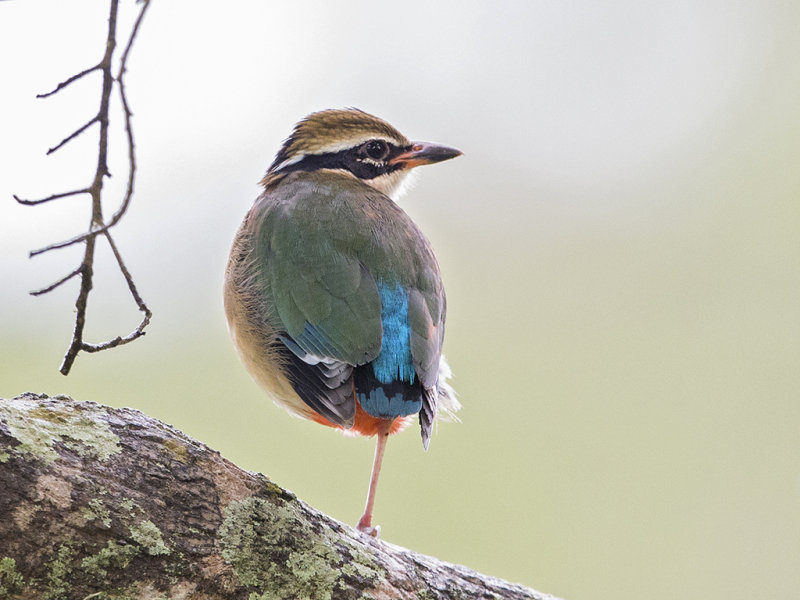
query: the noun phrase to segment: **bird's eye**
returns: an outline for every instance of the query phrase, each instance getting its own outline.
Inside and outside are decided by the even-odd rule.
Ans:
[[[382,140],[369,140],[363,147],[363,151],[366,156],[374,160],[382,160],[386,158],[389,152],[388,144]]]

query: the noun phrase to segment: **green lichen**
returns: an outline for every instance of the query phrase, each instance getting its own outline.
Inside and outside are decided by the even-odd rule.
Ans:
[[[337,536],[332,532],[328,530],[327,535],[330,543],[342,546],[346,555],[346,562],[342,568],[342,573],[350,579],[358,581],[360,588],[369,587],[377,587],[385,578],[385,570],[377,563],[373,559],[360,543],[350,538]]]
[[[17,571],[15,559],[10,557],[3,557],[0,561],[0,600],[6,600],[21,592],[24,585],[24,577]]]
[[[261,593],[251,592],[249,596],[248,595],[248,600],[284,600],[284,597],[278,594],[268,591],[267,592]]]
[[[269,480],[264,480],[264,486],[267,492],[270,496],[283,498],[288,500],[292,500],[297,497],[291,492],[281,487],[273,482]]]
[[[107,569],[111,568],[122,569],[127,568],[133,558],[139,554],[140,550],[137,546],[119,544],[113,540],[109,540],[107,544],[96,553],[86,557],[81,562],[81,566],[85,573],[95,577],[100,580],[104,580],[108,574]]]
[[[144,520],[135,525],[130,526],[129,530],[132,539],[143,548],[151,556],[170,554],[170,550],[164,541],[160,530],[151,520]]]
[[[162,443],[164,447],[171,452],[175,459],[184,464],[187,464],[189,453],[187,448],[184,444],[173,439],[168,439]]]
[[[368,579],[374,577],[376,574],[376,564],[364,564],[354,561],[343,565],[342,570],[343,573],[352,577],[357,578]]]
[[[9,460],[11,455],[7,452],[3,451],[0,451],[0,463],[5,463]]]
[[[383,575],[369,559],[355,560],[356,546],[327,529],[313,530],[304,519],[298,518],[299,503],[277,502],[257,497],[250,497],[230,504],[225,510],[223,522],[218,531],[223,558],[231,565],[240,585],[256,588],[250,595],[251,600],[269,600],[294,597],[312,600],[330,600],[341,595],[336,592],[347,587],[347,579],[357,578],[375,586]]]
[[[340,578],[339,570],[331,568],[330,564],[340,564],[338,554],[328,547],[322,544],[315,544],[309,549],[302,552],[291,552],[285,563],[300,586],[317,589],[320,600],[331,600],[334,585]]]
[[[454,600],[468,600],[468,599],[463,592],[456,584],[451,581],[448,581],[446,587],[446,593],[448,598],[452,598]],[[501,598],[496,594],[492,592],[487,591],[485,596],[491,600],[501,600]],[[491,597],[487,596],[491,593]]]
[[[265,576],[265,571],[277,570],[273,563],[273,551],[280,543],[282,538],[286,537],[286,531],[290,526],[285,522],[291,518],[291,514],[274,510],[266,500],[254,497],[232,502],[225,510],[225,516],[219,530],[221,541],[223,558],[231,564],[240,583],[246,586],[260,586]]]
[[[93,498],[86,507],[81,507],[80,511],[82,515],[87,522],[90,521],[99,520],[105,528],[110,528],[111,524],[110,511],[106,508],[101,500],[97,498]]]
[[[126,498],[119,503],[119,507],[126,511],[130,514],[132,514],[135,507],[134,501],[130,498]]]
[[[55,444],[59,443],[82,456],[89,456],[103,461],[121,451],[118,438],[111,430],[108,424],[98,417],[103,411],[93,406],[79,405],[62,399],[57,402],[52,399],[43,407],[41,397],[24,396],[5,401],[0,408],[0,419],[5,422],[11,435],[20,443],[9,450],[14,454],[32,456],[49,464],[56,460],[58,456],[54,448]]]
[[[46,588],[42,598],[45,600],[57,600],[69,595],[71,588],[69,581],[72,570],[72,562],[76,554],[69,544],[61,544],[58,549],[54,558],[49,561],[45,579]]]

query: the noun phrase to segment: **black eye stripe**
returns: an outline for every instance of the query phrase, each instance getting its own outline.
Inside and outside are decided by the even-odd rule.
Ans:
[[[287,173],[297,171],[314,171],[322,169],[346,169],[361,179],[370,179],[398,169],[400,165],[389,165],[388,161],[409,149],[400,147],[383,140],[370,140],[358,146],[336,152],[307,155],[297,162],[281,168],[278,172]],[[374,142],[380,142],[382,146],[383,158],[372,158],[365,147]]]

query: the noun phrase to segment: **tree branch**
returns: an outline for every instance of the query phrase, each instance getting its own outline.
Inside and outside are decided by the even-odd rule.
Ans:
[[[16,195],[12,197],[19,203],[25,205],[36,205],[52,201],[60,198],[83,194],[89,194],[90,192],[89,188],[82,188],[82,189],[66,192],[54,194],[42,199],[30,200],[22,199]]]
[[[69,142],[77,137],[87,129],[93,124],[97,122],[101,122],[101,115],[97,115],[91,119],[86,123],[71,134],[63,139],[62,141],[55,146],[51,148],[47,151],[47,156],[55,152],[61,148]],[[107,126],[107,120],[106,122],[106,128]]]
[[[31,291],[30,294],[36,296],[44,294],[52,291],[64,283],[77,276],[81,274],[82,270],[82,266],[77,268],[68,274],[47,287],[37,290]]]
[[[25,205],[38,205],[62,198],[76,195],[87,194],[91,197],[91,215],[88,231],[61,242],[57,242],[31,252],[31,257],[80,243],[85,243],[83,260],[78,268],[52,284],[30,293],[37,295],[48,293],[74,277],[80,276],[79,292],[75,303],[76,309],[75,323],[71,342],[65,354],[60,370],[63,375],[68,374],[80,351],[95,352],[130,342],[142,336],[152,314],[142,299],[124,262],[108,231],[116,225],[126,213],[133,194],[136,169],[135,148],[131,121],[132,115],[125,91],[123,78],[131,49],[149,4],[149,0],[142,0],[138,16],[133,25],[121,58],[116,79],[112,73],[112,61],[116,43],[116,31],[119,0],[110,0],[110,12],[108,22],[108,31],[103,58],[99,63],[76,74],[59,83],[54,89],[36,97],[44,98],[54,95],[76,81],[95,71],[102,72],[101,100],[98,114],[47,151],[47,155],[52,154],[77,137],[95,123],[99,123],[99,136],[97,162],[94,178],[90,186],[79,190],[54,194],[38,200],[26,200],[14,195],[15,201]],[[96,243],[98,235],[103,235],[108,242],[134,301],[144,316],[138,327],[125,337],[118,336],[108,341],[97,344],[88,343],[83,339],[88,299],[93,286],[93,268]],[[110,175],[108,167],[108,154],[110,111],[110,101],[115,82],[119,91],[123,112],[128,151],[128,179],[125,194],[119,207],[108,222],[104,222],[102,198],[103,179]]]
[[[132,409],[116,409],[63,397],[27,394],[11,400],[0,400],[0,534],[0,586],[9,597],[74,599],[99,598],[185,598],[190,600],[335,599],[466,599],[556,600],[550,596],[375,539],[321,513],[260,474],[243,471],[212,450],[175,429]]]
[[[101,65],[97,64],[78,73],[59,83],[56,88],[48,92],[36,95],[37,98],[41,99],[49,97],[55,94],[74,82],[82,78],[90,73],[101,69]]]

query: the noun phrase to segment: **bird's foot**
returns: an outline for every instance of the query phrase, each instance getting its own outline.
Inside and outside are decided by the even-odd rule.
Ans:
[[[371,523],[371,519],[365,515],[359,521],[356,527],[360,532],[365,533],[375,538],[380,538],[381,527],[378,525],[373,526]]]
[[[375,526],[370,526],[366,527],[358,526],[357,529],[363,533],[365,533],[375,538],[380,538],[381,527],[379,525]]]

